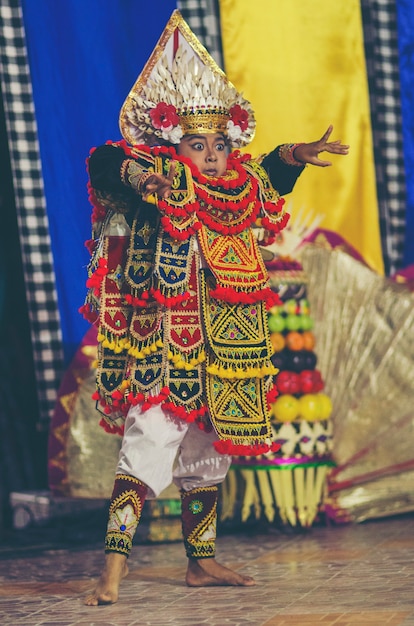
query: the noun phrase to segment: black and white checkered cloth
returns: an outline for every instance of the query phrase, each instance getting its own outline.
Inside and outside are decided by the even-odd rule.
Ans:
[[[218,0],[178,0],[177,7],[192,30],[219,66],[223,69],[223,61]]]
[[[403,152],[402,125],[398,52],[397,9],[395,0],[361,0],[366,60],[369,86],[378,200],[383,258],[386,275],[391,275],[402,267],[406,216],[406,188]]]
[[[63,349],[48,222],[47,217],[31,82],[26,49],[22,12],[19,0],[0,0],[0,75],[2,96],[3,100],[20,240],[27,301],[31,330],[33,356],[38,393],[40,425],[46,428],[53,411],[60,379],[63,369]]]

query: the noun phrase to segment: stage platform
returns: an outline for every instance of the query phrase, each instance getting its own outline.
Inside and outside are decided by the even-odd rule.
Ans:
[[[186,588],[184,581],[186,562],[181,542],[156,543],[145,541],[136,544],[130,559],[130,573],[123,583],[118,604],[96,608],[83,606],[83,598],[93,587],[103,563],[102,534],[106,521],[98,510],[72,521],[55,520],[53,524],[11,531],[3,535],[0,551],[0,623],[5,625],[54,626],[100,625],[115,626],[414,626],[414,515],[409,515],[358,524],[339,526],[318,525],[308,530],[299,532],[268,527],[229,533],[225,528],[219,529],[218,561],[255,578],[258,584],[252,588]]]

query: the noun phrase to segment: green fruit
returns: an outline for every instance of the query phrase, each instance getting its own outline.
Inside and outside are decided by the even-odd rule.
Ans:
[[[291,331],[296,331],[300,329],[301,327],[301,317],[295,314],[290,314],[286,316],[285,324],[287,329]]]
[[[313,320],[309,315],[304,314],[300,316],[300,321],[301,329],[305,331],[308,331],[314,328],[314,322]]]
[[[285,328],[285,318],[283,317],[279,314],[271,314],[268,318],[268,325],[270,332],[282,332]]]

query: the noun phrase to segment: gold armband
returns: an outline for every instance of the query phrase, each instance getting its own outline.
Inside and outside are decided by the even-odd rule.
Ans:
[[[306,164],[295,159],[294,154],[294,149],[303,144],[303,143],[288,144],[284,144],[279,147],[279,156],[282,161],[286,164],[292,166],[300,167],[304,167]]]
[[[121,169],[121,179],[123,183],[128,185],[132,187],[137,193],[142,194],[145,184],[148,180],[154,173],[154,171],[143,169],[135,160],[127,159],[123,162]]]

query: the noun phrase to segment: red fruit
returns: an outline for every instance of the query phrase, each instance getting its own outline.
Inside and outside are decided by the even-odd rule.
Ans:
[[[320,391],[324,388],[324,384],[322,379],[321,374],[318,370],[307,370],[302,371],[299,376],[300,380],[300,386],[302,393],[306,394],[312,393],[316,393]]]
[[[300,388],[303,394],[307,394],[312,393],[314,389],[314,379],[312,370],[304,370],[299,374],[300,384]]]
[[[288,371],[281,371],[277,376],[276,381],[276,385],[278,389],[281,394],[297,394],[301,391],[299,376],[297,373]]]
[[[314,370],[313,373],[313,392],[316,393],[322,391],[324,388],[324,383],[321,374],[319,370]]]

